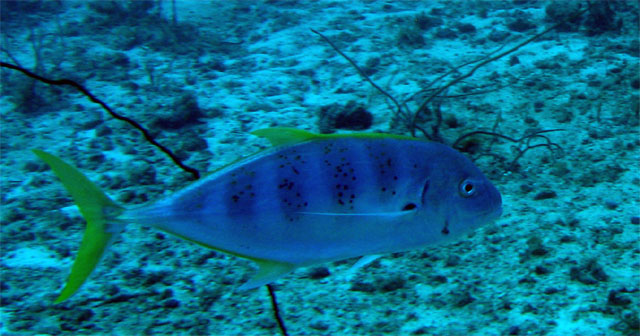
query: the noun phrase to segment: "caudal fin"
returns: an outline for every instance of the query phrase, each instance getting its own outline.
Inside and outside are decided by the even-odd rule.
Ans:
[[[81,286],[89,276],[97,265],[106,249],[119,233],[121,226],[115,225],[115,219],[125,209],[118,205],[77,169],[55,156],[40,150],[32,150],[36,155],[51,167],[56,176],[60,179],[64,186],[71,195],[87,223],[84,236],[79,250],[64,288],[55,301],[57,303],[64,301],[73,295]]]

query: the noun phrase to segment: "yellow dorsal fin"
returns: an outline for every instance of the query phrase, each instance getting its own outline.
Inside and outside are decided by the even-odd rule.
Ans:
[[[314,138],[321,137],[321,135],[317,134],[307,131],[293,128],[279,127],[260,129],[250,133],[256,136],[266,138],[273,146],[290,145],[306,141]]]
[[[319,134],[299,129],[282,127],[275,127],[273,128],[269,128],[261,129],[251,132],[252,135],[268,139],[273,146],[287,145],[291,145],[302,142],[315,139],[349,138],[383,139],[397,139],[408,140],[425,141],[420,139],[408,136],[398,135],[383,133],[358,133],[336,134]]]

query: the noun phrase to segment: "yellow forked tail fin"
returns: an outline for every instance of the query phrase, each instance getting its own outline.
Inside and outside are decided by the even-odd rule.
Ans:
[[[51,167],[56,176],[60,179],[64,186],[71,195],[87,223],[82,242],[70,274],[63,290],[55,301],[57,303],[64,301],[73,295],[81,286],[89,276],[100,260],[104,252],[120,231],[120,225],[114,225],[117,217],[125,209],[118,205],[77,169],[55,156],[40,150],[32,150],[36,155]]]

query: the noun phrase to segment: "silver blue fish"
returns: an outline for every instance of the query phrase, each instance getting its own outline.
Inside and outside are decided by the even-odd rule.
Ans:
[[[142,207],[129,209],[115,203],[75,168],[46,152],[34,150],[35,154],[47,163],[69,191],[87,222],[84,238],[66,285],[55,302],[61,302],[75,293],[95,268],[104,252],[126,225],[133,223],[148,225],[206,247],[251,260],[259,265],[259,273],[240,288],[248,289],[269,283],[299,267],[354,257],[376,255],[414,249],[455,238],[495,219],[501,214],[501,195],[469,159],[447,146],[408,137],[373,133],[340,135],[321,135],[290,128],[271,128],[255,131],[254,135],[267,138],[274,146],[221,168],[166,198]]]

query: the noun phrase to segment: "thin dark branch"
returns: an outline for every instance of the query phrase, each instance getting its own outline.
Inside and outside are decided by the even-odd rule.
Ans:
[[[541,134],[545,133],[559,131],[564,131],[564,129],[550,129],[548,130],[542,130],[527,134],[519,138],[514,138],[494,132],[486,131],[476,131],[467,133],[459,137],[454,143],[452,147],[460,150],[459,143],[464,139],[476,135],[486,135],[507,140],[511,142],[520,144],[525,140],[524,148],[516,147],[517,154],[510,164],[506,171],[511,171],[519,159],[530,149],[541,147],[546,147],[554,154],[554,148],[562,152],[562,147],[559,145],[553,142],[546,136]],[[532,145],[531,142],[534,139],[541,139],[545,139],[545,143]],[[484,154],[481,155],[487,155],[485,152]]]
[[[398,101],[391,95],[372,81],[366,73],[349,57],[345,54],[333,44],[331,40],[330,40],[322,34],[314,29],[311,29],[311,31],[320,36],[324,40],[338,53],[344,58],[357,70],[359,74],[375,88],[380,92],[391,100],[395,104],[397,108],[399,114],[402,110],[402,108]]]
[[[475,71],[484,66],[503,57],[516,51],[526,45],[539,38],[550,31],[566,23],[564,21],[559,23],[555,24],[550,27],[509,49],[492,57],[488,58],[474,66],[473,68],[463,75],[452,80],[443,86],[439,88],[431,95],[426,99],[423,102],[417,110],[413,117],[411,125],[415,125],[419,113],[430,101],[450,87],[456,84],[462,80],[471,76]],[[588,8],[580,11],[568,19],[572,20],[586,12]]]
[[[200,175],[198,170],[195,169],[186,165],[170,150],[153,139],[152,135],[141,125],[137,122],[127,117],[121,115],[115,112],[104,102],[89,92],[86,88],[74,81],[67,79],[62,79],[52,80],[38,75],[26,69],[19,66],[3,62],[0,62],[0,66],[19,71],[27,76],[35,79],[50,85],[64,86],[65,85],[74,87],[93,102],[99,105],[114,118],[126,122],[141,132],[146,140],[150,143],[155,146],[170,157],[172,161],[182,169],[192,175],[194,179],[198,179]]]
[[[412,100],[416,96],[427,91],[432,90],[437,90],[435,89],[431,89],[432,86],[439,81],[455,72],[459,71],[463,67],[479,62],[487,58],[496,53],[502,49],[507,45],[503,44],[495,50],[474,60],[472,60],[454,67],[440,76],[431,81],[429,84],[420,90],[412,94],[406,99],[402,102],[406,102]]]
[[[458,148],[458,144],[460,143],[462,139],[475,135],[481,134],[484,135],[488,135],[508,140],[511,142],[520,142],[528,138],[544,133],[560,131],[565,131],[565,129],[551,129],[547,130],[543,130],[537,131],[533,133],[525,135],[519,138],[514,138],[497,133],[488,131],[475,131],[467,133],[461,136],[453,143],[452,148]]]
[[[280,330],[283,336],[288,336],[288,335],[283,319],[281,318],[279,309],[274,289],[273,289],[272,285],[268,284],[266,286],[268,289],[270,295],[272,306],[274,312],[274,316],[277,321]]]

